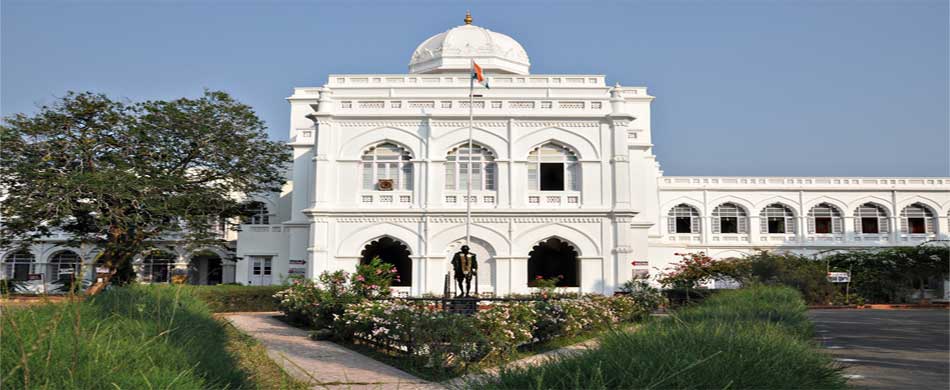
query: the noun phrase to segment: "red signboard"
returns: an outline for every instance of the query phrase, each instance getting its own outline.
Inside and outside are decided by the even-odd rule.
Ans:
[[[646,267],[644,266],[649,266],[649,262],[647,261],[634,261],[632,262],[633,266],[641,266]]]

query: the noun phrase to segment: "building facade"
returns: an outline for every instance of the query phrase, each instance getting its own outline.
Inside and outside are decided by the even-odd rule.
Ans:
[[[498,295],[530,292],[532,279],[556,277],[565,289],[608,294],[636,275],[655,274],[679,258],[673,253],[703,251],[717,258],[740,256],[762,248],[817,255],[838,249],[911,245],[950,237],[950,178],[782,177],[665,177],[653,152],[650,95],[646,87],[608,85],[603,75],[531,75],[528,54],[515,39],[471,24],[471,18],[466,23],[423,41],[411,56],[408,74],[332,74],[323,86],[295,88],[289,99],[291,120],[289,139],[294,159],[284,191],[257,198],[259,212],[232,235],[233,253],[201,252],[206,257],[219,256],[204,266],[194,262],[195,251],[176,250],[172,239],[163,258],[144,256],[136,263],[145,280],[163,282],[168,269],[190,269],[197,283],[235,282],[255,285],[280,283],[291,275],[314,277],[325,271],[354,270],[359,263],[377,257],[396,265],[400,273],[399,294],[442,293],[452,256],[466,240],[466,205],[472,206],[470,249],[479,256],[478,291]],[[52,240],[31,250],[32,261],[14,253],[3,254],[7,278],[30,267],[51,270],[63,250],[81,253],[77,248],[61,248]],[[472,60],[484,68],[490,88],[476,86],[474,102],[469,101]],[[473,148],[468,147],[470,107],[473,112]]]
[[[669,177],[662,174],[651,140],[651,96],[644,86],[609,86],[602,75],[533,75],[526,51],[513,38],[467,23],[425,40],[411,56],[408,74],[331,75],[324,86],[296,88],[288,99],[291,107],[290,143],[294,151],[291,189],[265,200],[274,213],[273,224],[242,228],[237,245],[237,280],[251,283],[274,282],[289,274],[315,276],[324,271],[349,270],[377,255],[398,266],[403,283],[396,288],[409,295],[442,292],[452,255],[466,238],[466,202],[472,202],[471,246],[479,259],[479,291],[498,295],[529,292],[531,279],[562,276],[561,285],[584,292],[609,293],[636,274],[654,273],[676,260],[675,252],[704,251],[716,257],[740,256],[760,248],[816,253],[833,249],[909,245],[949,237],[950,178],[719,177]],[[490,89],[475,86],[473,148],[468,148],[470,61],[478,63],[486,72]],[[471,198],[466,198],[470,171],[472,184]],[[263,275],[264,264],[270,264],[270,275]]]

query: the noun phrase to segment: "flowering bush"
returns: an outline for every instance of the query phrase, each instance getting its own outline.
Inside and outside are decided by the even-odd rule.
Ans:
[[[361,298],[351,290],[347,283],[349,273],[342,271],[337,271],[332,273],[325,272],[320,275],[317,282],[304,278],[293,278],[288,289],[278,292],[275,296],[278,300],[278,307],[290,321],[318,328],[331,328],[335,317],[341,314],[348,305],[358,302]]]
[[[554,296],[557,285],[563,279],[563,275],[558,275],[557,277],[545,278],[540,275],[536,275],[534,280],[529,282],[529,286],[532,287],[538,288],[538,293],[542,298],[546,299]]]
[[[500,361],[508,357],[515,352],[517,347],[534,341],[533,333],[538,314],[533,305],[529,303],[517,302],[503,304],[496,304],[485,310],[481,310],[474,315],[476,327],[484,338],[482,348],[485,360]]]
[[[339,338],[360,340],[385,350],[400,352],[427,365],[456,369],[485,362],[501,362],[512,356],[520,346],[562,337],[578,336],[584,332],[608,328],[622,322],[638,319],[649,313],[630,296],[610,297],[595,295],[586,295],[578,298],[522,302],[495,303],[471,316],[459,315],[441,311],[429,306],[398,299],[388,300],[367,300],[348,306],[335,322],[333,328]]]
[[[375,257],[368,263],[359,265],[356,272],[352,278],[352,288],[356,294],[366,297],[388,297],[390,294],[390,287],[393,281],[399,281],[398,271],[394,265],[383,262],[379,257]]]

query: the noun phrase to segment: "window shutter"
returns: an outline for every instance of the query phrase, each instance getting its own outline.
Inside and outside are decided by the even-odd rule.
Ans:
[[[743,234],[748,232],[748,217],[744,216],[740,216],[737,218],[738,224],[737,222],[738,228],[738,233]]]
[[[456,190],[456,166],[454,162],[447,162],[445,165],[445,189],[450,190]]]
[[[765,234],[769,233],[768,226],[768,217],[762,216],[759,217],[760,223],[760,229],[761,233]],[[742,232],[742,230],[740,226],[740,232]],[[741,222],[740,225],[741,226]]]
[[[539,189],[538,178],[538,167],[537,163],[531,162],[528,166],[528,174],[527,172],[528,180],[528,184],[529,190],[536,191]]]
[[[674,216],[669,216],[668,219],[668,232],[671,233],[676,233],[676,217]]]
[[[925,218],[926,228],[926,233],[930,234],[935,232],[936,230],[934,225],[935,219],[936,218],[931,217],[927,217]]]
[[[797,232],[797,222],[795,217],[787,217],[786,220],[786,233],[789,234],[796,234]]]
[[[364,162],[362,165],[363,175],[363,189],[370,190],[374,189],[373,170],[373,164]]]
[[[906,234],[909,232],[908,225],[908,219],[904,217],[900,217],[902,218],[899,218],[900,224],[900,231],[902,234]]]
[[[832,232],[835,234],[841,234],[843,229],[843,222],[841,217],[833,217],[832,220]]]
[[[711,220],[712,229],[712,233],[717,234],[721,233],[721,229],[720,218],[718,217],[712,217]]]
[[[695,234],[701,232],[701,218],[697,217],[691,217],[691,233]]]
[[[861,223],[862,218],[859,216],[857,216],[853,218],[854,226],[854,231],[857,233],[865,233],[863,232],[862,221]]]
[[[879,217],[879,232],[882,234],[889,233],[889,219],[886,217],[881,216],[883,217]]]
[[[402,168],[403,174],[403,184],[402,188],[405,190],[411,190],[413,181],[413,164],[408,162],[403,164]]]
[[[807,232],[813,235],[816,231],[816,225],[815,218],[814,216],[810,216],[808,217],[807,218]]]

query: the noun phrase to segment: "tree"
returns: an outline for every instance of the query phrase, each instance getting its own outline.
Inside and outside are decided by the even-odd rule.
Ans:
[[[278,190],[284,182],[284,168],[290,159],[289,150],[281,143],[267,140],[264,124],[249,106],[239,103],[224,92],[206,91],[200,98],[128,103],[114,101],[102,94],[70,92],[52,105],[41,107],[35,115],[18,114],[5,118],[0,128],[0,178],[3,246],[24,245],[57,231],[68,233],[71,243],[93,243],[101,249],[96,262],[110,270],[105,282],[92,286],[96,292],[112,279],[120,269],[130,270],[133,257],[150,249],[173,233],[181,234],[186,244],[197,245],[220,243],[213,231],[218,221],[242,215],[242,197]],[[117,276],[116,282],[127,282],[128,276]]]

